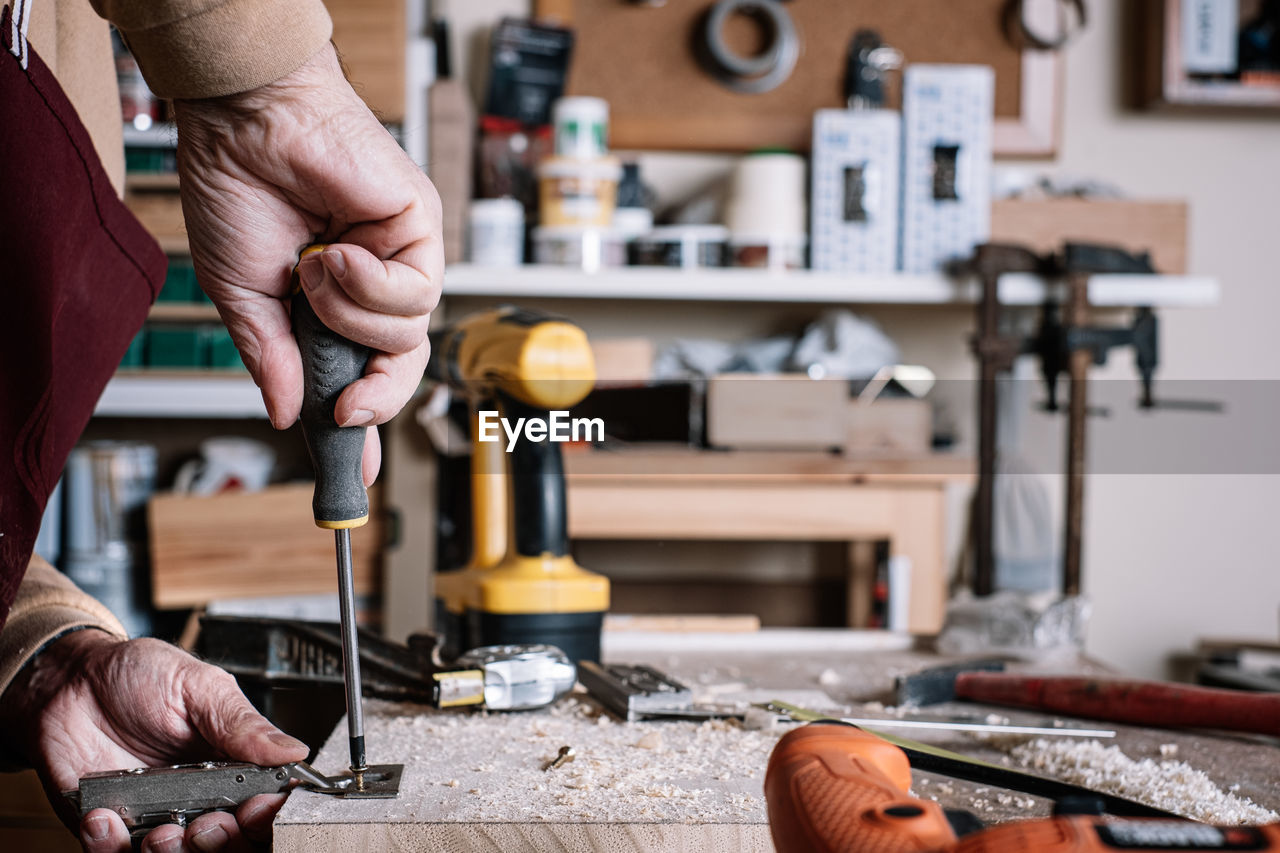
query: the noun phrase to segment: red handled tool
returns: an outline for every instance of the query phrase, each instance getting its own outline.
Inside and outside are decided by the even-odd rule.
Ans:
[[[924,705],[957,699],[1005,707],[1025,708],[1078,717],[1150,726],[1211,728],[1280,736],[1280,695],[1148,681],[1070,676],[1044,676],[982,671],[991,666],[987,661],[929,670],[900,679],[898,686],[899,704]]]

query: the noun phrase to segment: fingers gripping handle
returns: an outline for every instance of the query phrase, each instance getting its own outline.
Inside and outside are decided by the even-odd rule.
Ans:
[[[368,348],[353,342],[326,327],[315,313],[304,292],[298,288],[292,298],[291,314],[293,331],[302,356],[304,392],[301,420],[305,440],[315,469],[316,485],[313,500],[313,512],[317,526],[328,529],[343,529],[361,526],[368,521],[369,504],[362,476],[362,460],[365,435],[365,427],[338,427],[334,414],[336,401],[346,387],[362,376],[370,354]]]

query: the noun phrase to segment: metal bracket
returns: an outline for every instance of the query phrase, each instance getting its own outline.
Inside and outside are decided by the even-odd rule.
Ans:
[[[81,777],[77,790],[63,792],[63,796],[74,804],[82,818],[95,809],[105,808],[117,813],[134,836],[140,836],[161,825],[172,823],[182,826],[199,815],[212,811],[232,811],[255,795],[286,793],[296,786],[318,793],[345,798],[393,798],[398,796],[403,764],[372,765],[363,772],[361,781],[349,771],[330,777],[320,773],[305,762],[273,766],[213,761],[196,764],[102,772]]]

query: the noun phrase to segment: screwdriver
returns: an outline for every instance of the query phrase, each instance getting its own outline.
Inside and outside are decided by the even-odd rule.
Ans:
[[[353,584],[350,530],[368,522],[369,504],[362,476],[362,459],[366,427],[339,427],[334,417],[335,404],[345,387],[362,376],[371,351],[323,325],[310,304],[294,267],[291,309],[292,330],[302,355],[304,395],[300,421],[316,477],[312,511],[317,526],[335,533],[343,663],[351,766],[356,789],[363,789],[366,765],[360,670]],[[327,248],[321,243],[302,250],[300,260]]]

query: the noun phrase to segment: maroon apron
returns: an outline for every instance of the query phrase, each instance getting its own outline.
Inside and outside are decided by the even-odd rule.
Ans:
[[[138,330],[163,282],[166,260],[157,243],[119,200],[72,105],[46,65],[27,43],[24,30],[32,0],[16,0],[0,14],[0,189],[0,628],[4,623],[29,560],[45,506],[68,455],[87,424],[102,391]]]

